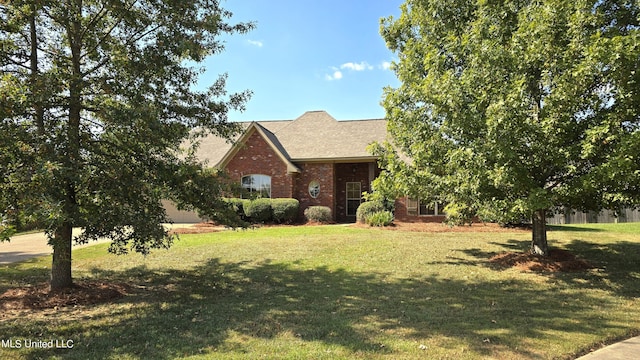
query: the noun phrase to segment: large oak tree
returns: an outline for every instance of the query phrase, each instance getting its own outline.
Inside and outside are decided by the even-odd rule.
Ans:
[[[381,33],[388,46],[399,58],[393,68],[402,85],[397,88],[386,88],[384,102],[394,145],[378,145],[373,152],[382,156],[383,175],[376,181],[375,189],[391,195],[408,195],[447,202],[446,210],[451,220],[466,221],[473,217],[508,222],[530,219],[533,224],[532,249],[537,254],[547,255],[546,216],[560,206],[583,210],[596,210],[640,204],[640,4],[636,1],[614,0],[477,0],[406,0],[399,18],[382,19]]]
[[[204,92],[193,90],[201,69],[194,65],[223,50],[222,35],[246,32],[254,26],[250,23],[229,24],[231,13],[221,7],[218,0],[10,0],[0,2],[0,171],[0,208],[2,235],[7,238],[7,225],[24,217],[44,224],[53,252],[50,288],[60,288],[72,285],[71,264],[72,228],[81,227],[83,231],[74,241],[83,243],[103,236],[112,239],[110,251],[123,254],[131,250],[143,253],[170,246],[173,240],[161,224],[169,221],[161,201],[169,198],[182,207],[199,209],[204,215],[224,221],[233,221],[220,199],[224,184],[219,175],[208,170],[193,157],[193,148],[181,149],[181,144],[197,144],[197,137],[211,132],[229,139],[238,129],[226,120],[229,109],[242,109],[250,93],[226,94],[224,74]]]

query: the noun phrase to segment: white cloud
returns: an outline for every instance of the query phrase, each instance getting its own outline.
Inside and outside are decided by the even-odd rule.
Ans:
[[[333,80],[338,80],[342,78],[343,76],[342,72],[338,70],[336,70],[332,73],[334,74],[329,74],[325,75],[325,79],[330,81]]]
[[[263,43],[262,41],[254,40],[247,40],[247,42],[251,45],[259,47],[263,47]]]
[[[367,61],[362,61],[358,63],[354,62],[347,62],[340,65],[339,67],[333,66],[330,67],[333,72],[324,76],[325,80],[329,81],[342,79],[344,75],[343,71],[355,72],[370,71],[377,69],[387,70],[391,67],[391,62],[387,61],[382,61],[378,66],[370,65]]]
[[[373,70],[374,67],[370,65],[366,62],[355,63],[351,62],[349,62],[342,64],[339,69],[347,69],[355,71]]]

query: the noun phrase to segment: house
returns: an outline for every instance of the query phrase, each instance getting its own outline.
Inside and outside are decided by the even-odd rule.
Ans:
[[[246,195],[275,198],[294,198],[300,201],[300,215],[308,207],[317,205],[330,207],[335,222],[355,222],[357,209],[361,202],[363,192],[371,192],[371,183],[380,173],[376,157],[367,152],[367,146],[373,142],[382,142],[387,140],[386,119],[338,121],[324,111],[310,111],[293,120],[275,121],[263,121],[243,123],[245,130],[233,145],[221,138],[211,135],[202,140],[197,154],[198,158],[225,170],[232,179],[241,185]],[[444,218],[443,214],[438,212],[437,204],[422,204],[416,200],[403,198],[396,201],[395,219],[407,221],[416,220],[441,222]],[[196,215],[179,211],[167,204],[167,213],[176,222],[198,221]]]

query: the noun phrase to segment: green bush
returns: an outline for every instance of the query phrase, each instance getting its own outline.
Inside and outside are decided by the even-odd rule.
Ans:
[[[307,220],[310,221],[325,223],[331,222],[332,218],[331,217],[331,208],[324,206],[312,206],[305,209],[304,214]]]
[[[273,220],[271,204],[271,200],[267,198],[259,198],[248,202],[243,204],[244,208],[244,212],[246,216],[253,223],[262,223],[269,222]]]
[[[276,223],[294,223],[298,215],[299,207],[299,202],[297,199],[287,198],[281,198],[277,199],[272,199],[271,204],[273,219]]]
[[[247,220],[247,216],[245,213],[245,209],[246,205],[251,201],[247,199],[233,198],[228,198],[224,200],[231,205],[233,209],[238,215],[242,220]]]
[[[376,212],[367,217],[366,223],[371,226],[376,226],[380,227],[384,226],[388,226],[392,224],[394,219],[393,214],[389,211],[385,210],[383,211]]]
[[[364,202],[358,208],[356,212],[356,218],[357,222],[364,223],[368,223],[368,218],[372,215],[376,213],[381,212],[386,210],[383,201],[377,200],[372,201]]]

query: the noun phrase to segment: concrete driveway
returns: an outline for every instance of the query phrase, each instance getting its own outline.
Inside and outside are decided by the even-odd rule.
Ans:
[[[47,243],[47,239],[44,233],[35,233],[31,234],[13,236],[9,242],[0,242],[0,264],[7,264],[21,261],[40,256],[51,255],[53,250]],[[87,244],[79,245],[73,245],[73,249],[94,245],[100,243],[108,242],[110,239],[99,239],[98,241],[94,241]],[[170,229],[190,227],[194,224],[166,224],[165,226]],[[73,231],[74,236],[80,234],[81,228],[74,228]]]

